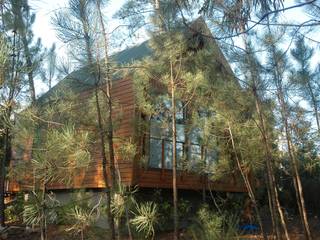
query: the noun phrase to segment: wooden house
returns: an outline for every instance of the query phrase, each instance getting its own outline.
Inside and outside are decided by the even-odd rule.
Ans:
[[[158,138],[151,133],[152,129],[150,128],[148,133],[141,133],[138,126],[139,121],[141,121],[141,114],[137,108],[134,83],[129,73],[128,76],[114,77],[111,93],[114,100],[117,106],[114,110],[114,116],[118,118],[118,125],[114,133],[115,139],[124,139],[129,140],[136,145],[137,152],[132,159],[124,159],[116,154],[116,167],[121,178],[121,182],[128,186],[137,186],[140,188],[172,188],[172,172],[167,152],[171,150],[167,146],[171,141],[160,136]],[[178,170],[178,174],[177,183],[178,189],[187,189],[198,190],[209,189],[215,191],[240,192],[246,192],[245,188],[240,176],[236,170],[229,176],[222,180],[216,181],[211,181],[207,175],[200,175],[192,171]],[[105,187],[104,183],[102,169],[101,152],[98,147],[91,152],[92,159],[88,167],[81,170],[70,185],[54,183],[47,187],[51,190],[86,189],[101,189]],[[78,93],[80,107],[82,102],[88,101],[93,91],[92,77],[85,67],[72,73],[60,82],[47,93],[42,96],[39,101],[45,101],[46,98],[55,92],[57,92],[62,88],[71,88]],[[120,65],[128,64],[133,61],[141,59],[151,54],[151,50],[148,46],[148,40],[137,46],[126,49],[112,56],[113,61]],[[208,44],[212,44],[215,50],[211,57],[221,64],[224,74],[233,75],[232,71],[219,47],[213,39],[208,38]],[[32,180],[19,182],[11,180],[7,190],[12,192],[22,190],[27,190],[32,188]],[[202,19],[199,19],[192,24],[190,30],[194,33],[210,34],[210,32]],[[12,165],[18,165],[20,161],[27,161],[31,158],[32,138],[26,145],[25,152],[18,158],[12,160]],[[191,147],[195,148],[198,155],[204,154],[202,146],[195,144]],[[182,147],[186,147],[184,141],[178,142]],[[121,142],[119,140],[116,144],[116,148]],[[78,84],[81,79],[81,86]]]

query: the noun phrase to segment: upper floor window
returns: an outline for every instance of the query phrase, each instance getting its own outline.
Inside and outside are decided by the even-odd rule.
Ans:
[[[177,138],[176,139],[176,146],[177,162],[178,168],[185,168],[192,169],[200,163],[203,164],[212,164],[217,157],[214,151],[209,150],[201,144],[201,129],[195,128],[190,131],[185,124],[185,113],[184,115],[182,104],[178,102],[177,106],[176,123]],[[165,104],[166,108],[163,108],[161,112],[156,116],[153,117],[150,122],[150,133],[149,146],[150,146],[149,153],[150,151],[149,167],[153,168],[172,169],[172,155],[173,151],[172,146],[172,123],[170,117],[170,112],[171,104],[167,102]]]

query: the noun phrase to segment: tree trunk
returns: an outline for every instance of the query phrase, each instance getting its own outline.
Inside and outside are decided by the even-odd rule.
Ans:
[[[101,25],[104,42],[104,46],[105,54],[104,58],[105,64],[105,74],[106,92],[108,111],[108,126],[107,128],[108,134],[107,134],[109,149],[110,169],[112,181],[112,187],[115,188],[117,184],[115,166],[115,155],[113,139],[113,129],[112,108],[111,84],[111,79],[109,73],[110,73],[110,69],[108,49],[109,44],[108,43],[107,33],[105,27],[103,20],[100,4],[100,1],[97,1],[97,5],[100,24]]]
[[[46,197],[46,182],[44,182],[42,186],[42,190],[41,207],[41,215],[40,228],[41,240],[47,240],[47,231],[46,214],[46,205],[45,201]]]
[[[5,188],[6,172],[6,168],[9,163],[11,159],[11,139],[10,134],[11,136],[10,126],[6,126],[4,122],[5,135],[4,133],[2,144],[4,154],[1,158],[0,167],[0,223],[1,227],[5,227]],[[5,121],[10,121],[11,116],[12,112],[12,105],[14,97],[16,90],[17,80],[15,72],[16,70],[16,31],[13,31],[13,37],[12,60],[11,77],[11,81],[12,85],[10,85],[9,95],[8,100],[8,108],[5,112]]]
[[[260,131],[262,135],[262,139],[265,147],[266,154],[266,158],[267,174],[270,193],[272,202],[271,203],[272,209],[270,209],[270,211],[274,212],[270,214],[275,218],[273,220],[275,224],[276,230],[277,239],[281,239],[281,234],[278,225],[277,210],[280,217],[282,227],[284,231],[286,239],[288,240],[290,239],[285,221],[284,216],[278,197],[277,189],[275,179],[273,168],[272,157],[272,153],[270,145],[264,118],[262,113],[261,110],[261,106],[259,97],[256,92],[255,88],[254,87],[253,93],[255,100],[256,109],[259,117],[260,125]]]
[[[98,125],[98,129],[100,141],[101,154],[102,158],[103,176],[105,184],[106,189],[107,201],[108,212],[107,212],[109,219],[108,219],[110,227],[111,233],[111,239],[114,240],[116,239],[114,219],[111,209],[112,193],[108,189],[107,163],[105,143],[105,139],[102,118],[101,109],[99,97],[99,84],[97,75],[95,71],[92,71],[94,76],[95,82],[95,90],[94,88],[95,96],[95,102],[97,114]],[[93,59],[92,50],[90,44],[90,39],[88,26],[87,22],[87,18],[83,10],[80,15],[81,15],[81,21],[84,34],[85,46],[89,65],[92,69],[93,65]],[[114,183],[111,183],[111,189]]]
[[[288,117],[288,113],[286,103],[284,99],[283,94],[282,88],[279,84],[278,86],[277,93],[279,103],[281,108],[281,112],[282,120],[284,125],[287,145],[288,152],[292,170],[293,176],[294,185],[296,194],[297,202],[298,207],[302,223],[304,229],[304,233],[307,240],[311,240],[312,238],[308,221],[305,205],[302,186],[299,172],[298,167],[298,163],[292,148],[291,134],[289,128]]]
[[[173,71],[173,63],[171,59],[170,61],[170,72],[171,92],[172,116],[172,169],[173,177],[172,181],[173,193],[173,208],[174,228],[174,240],[177,240],[179,236],[178,235],[178,202],[177,181],[177,168],[176,147],[176,106],[175,91],[175,87]]]
[[[110,190],[108,185],[107,166],[107,162],[105,145],[104,130],[103,132],[102,120],[100,102],[98,94],[98,90],[99,89],[95,88],[95,101],[97,113],[98,123],[98,128],[100,140],[100,144],[102,156],[103,180],[104,178],[105,187],[105,191],[107,199],[107,208],[108,220],[111,232],[111,239],[115,240],[115,230],[114,217],[111,210],[111,196],[112,194]]]
[[[106,93],[108,110],[108,116],[107,137],[109,149],[109,160],[111,179],[111,192],[109,198],[111,198],[111,195],[115,193],[115,186],[117,185],[115,167],[115,156],[114,152],[113,133],[113,128],[112,109],[111,86],[111,80],[109,74],[110,69],[109,62],[108,45],[109,47],[108,41],[107,34],[104,23],[100,3],[102,3],[98,0],[96,4],[98,12],[99,20],[102,31],[104,43],[105,57],[104,55],[105,65],[105,74],[106,86],[107,88]],[[112,228],[112,239],[116,238],[115,237],[115,229],[114,220],[111,220],[110,225],[111,230]],[[108,214],[112,219],[114,219],[113,215],[111,211],[111,204],[109,205]],[[105,159],[104,165],[105,167],[107,163]],[[101,118],[101,113],[100,116]]]
[[[308,89],[310,94],[313,107],[316,120],[317,127],[318,131],[319,134],[320,132],[320,127],[319,116],[317,102],[315,95],[311,86],[310,82],[308,80],[308,84],[307,82]]]
[[[128,233],[129,240],[133,240],[133,239],[130,226],[129,210],[127,206],[125,206],[125,212],[126,222]]]
[[[5,133],[3,137],[3,144],[2,144],[4,152],[3,155],[3,157],[1,157],[1,163],[0,168],[1,166],[0,179],[0,223],[1,227],[5,227],[5,188],[6,168],[6,164],[10,159],[11,152],[10,141],[10,135],[9,137],[10,131],[8,127],[5,128]]]
[[[267,174],[267,186],[269,190],[270,198],[271,202],[269,202],[270,212],[275,229],[272,230],[276,233],[276,239],[281,239],[281,233],[279,227],[279,223],[277,213],[278,212],[280,217],[281,223],[283,229],[287,240],[290,240],[289,236],[283,213],[282,209],[279,202],[277,192],[272,160],[272,152],[269,138],[268,133],[263,114],[261,110],[261,104],[260,99],[257,92],[257,87],[256,80],[253,73],[252,75],[249,69],[251,76],[251,88],[255,101],[255,105],[259,120],[259,125],[258,125],[265,148],[265,154]],[[247,39],[245,34],[243,37],[243,41],[245,45],[245,49],[248,50],[248,44]],[[249,63],[249,67],[252,68],[252,62],[248,53],[246,56]],[[243,28],[244,31],[244,25]]]
[[[243,170],[239,159],[232,132],[230,124],[228,123],[229,132],[232,145],[232,146],[234,153],[238,168],[240,172],[246,187],[249,196],[252,203],[253,203],[257,218],[259,226],[262,233],[263,237],[264,240],[267,240],[267,236],[264,230],[260,214],[257,204],[257,202],[250,182],[247,175],[245,174]]]
[[[260,124],[258,126],[261,133],[262,138],[265,148],[265,154],[267,174],[267,186],[269,190],[271,203],[269,202],[270,211],[272,219],[273,227],[276,227],[272,231],[276,233],[276,238],[279,240],[281,239],[281,233],[279,227],[276,208],[277,208],[275,191],[276,187],[274,180],[274,174],[272,164],[272,153],[268,138],[266,126],[265,125],[263,113],[261,111],[261,106],[260,99],[257,93],[256,86],[256,81],[254,73],[253,75],[251,69],[253,64],[249,54],[248,53],[248,48],[247,34],[243,34],[243,41],[246,51],[245,57],[249,64],[250,82],[252,90],[252,93],[254,97],[256,110],[258,114]],[[245,31],[245,27],[242,23],[241,27],[241,31]],[[283,225],[284,231],[287,232],[286,225]],[[277,210],[280,212],[283,210],[281,208]]]
[[[288,106],[285,100],[284,96],[284,92],[282,86],[281,72],[279,68],[279,65],[277,61],[276,52],[276,48],[274,44],[270,46],[271,50],[272,58],[274,68],[273,72],[273,76],[277,94],[278,102],[280,106],[280,110],[282,121],[284,125],[287,145],[288,150],[289,158],[291,165],[293,176],[294,185],[296,194],[297,202],[302,223],[304,229],[304,233],[307,240],[311,240],[312,238],[306,212],[305,206],[302,186],[298,168],[298,164],[291,145],[292,144],[291,137],[288,120],[289,118]],[[269,34],[271,34],[270,26],[268,26]],[[267,18],[267,19],[269,23],[269,18]]]

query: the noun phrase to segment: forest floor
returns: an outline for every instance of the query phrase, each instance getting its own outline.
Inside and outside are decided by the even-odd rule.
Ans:
[[[12,225],[5,229],[0,232],[0,240],[40,240],[40,235],[39,231],[26,230],[24,226]],[[48,232],[48,240],[80,240],[79,235],[73,236],[65,231],[66,226],[58,226],[54,225],[49,227]],[[299,224],[300,223],[299,218],[295,218],[290,221],[289,226],[290,240],[305,240],[303,233]],[[320,223],[318,218],[313,218],[309,220],[314,240],[320,240]],[[96,230],[91,232],[89,231],[84,239],[96,239],[94,240],[106,239],[105,230],[100,229],[101,233]],[[166,233],[161,233],[156,236],[155,240],[169,240],[173,239],[171,231]],[[262,235],[252,234],[241,235],[238,239],[243,240],[262,239]],[[187,236],[186,231],[181,231],[180,236],[181,240],[190,240],[190,236]],[[129,238],[120,238],[126,240]]]
[[[1,240],[39,240],[40,236],[39,232],[35,231],[25,231],[25,229],[20,227],[13,227],[11,226],[6,233],[2,233],[0,237]],[[48,235],[48,239],[53,240],[78,240],[79,236],[72,236],[64,231],[58,230],[51,230]],[[302,233],[298,231],[290,231],[290,240],[303,240],[305,239]],[[261,235],[251,234],[246,234],[248,235],[242,235],[237,239],[241,240],[263,239]],[[173,239],[172,233],[163,233],[158,235],[155,239],[160,240],[169,240]],[[313,232],[313,240],[320,240],[320,232]],[[180,236],[182,240],[190,239],[182,233]],[[103,233],[103,238],[101,235],[101,239],[106,239]],[[92,239],[100,239],[99,238],[89,238]],[[126,240],[126,238],[122,238],[120,239]]]

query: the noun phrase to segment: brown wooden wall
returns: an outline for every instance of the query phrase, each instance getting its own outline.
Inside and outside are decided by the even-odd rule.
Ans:
[[[203,189],[215,191],[240,192],[246,192],[245,186],[241,180],[240,176],[235,176],[231,175],[222,180],[218,181],[212,181],[207,177],[198,175],[194,173],[178,171],[177,176],[177,187],[180,189],[186,189],[199,190]],[[167,169],[166,170],[156,169],[141,169],[139,176],[137,180],[137,185],[141,187],[152,188],[172,188],[172,171]]]
[[[150,169],[147,167],[142,168],[140,163],[141,151],[143,149],[141,131],[140,134],[137,127],[137,123],[140,114],[136,108],[133,81],[129,78],[114,80],[112,87],[112,95],[117,107],[113,111],[113,117],[116,123],[115,138],[116,151],[123,142],[130,141],[137,145],[138,152],[134,160],[125,160],[120,158],[119,154],[116,154],[116,166],[120,174],[122,183],[131,186],[136,185],[147,188],[172,188],[172,171],[167,169]],[[102,159],[99,144],[98,142],[91,152],[92,159],[87,169],[79,169],[71,185],[66,185],[59,183],[50,184],[48,188],[53,190],[58,189],[104,188],[104,182],[102,172]],[[230,176],[221,181],[213,182],[202,176],[186,172],[178,172],[177,186],[181,189],[209,189],[217,191],[244,192],[245,189],[240,177]],[[28,190],[32,189],[33,184],[32,175],[28,174],[28,180],[18,184],[14,179],[9,182],[8,191]],[[21,161],[30,161],[32,142],[30,138],[26,144],[26,148]],[[87,101],[91,95],[89,91],[80,94],[81,102]],[[19,165],[19,162],[13,160],[12,165]]]
[[[128,78],[113,81],[111,93],[116,106],[116,107],[113,111],[113,117],[115,120],[115,132],[114,132],[116,152],[119,146],[126,141],[133,141],[134,133],[134,126],[135,104],[132,80]],[[104,187],[104,181],[102,171],[102,160],[100,146],[98,142],[91,151],[91,160],[87,168],[77,170],[76,176],[71,184],[67,186],[60,183],[49,184],[48,189],[93,188],[100,188]],[[116,154],[116,166],[121,177],[122,182],[127,185],[131,185],[132,183],[133,161],[124,160],[120,158],[119,154]],[[8,191],[15,191],[32,189],[33,183],[32,173],[28,172],[24,180],[19,183],[12,178],[9,182]],[[32,138],[28,140],[21,158],[20,156],[18,160],[13,159],[11,163],[13,168],[21,163],[21,161],[29,161],[31,158]],[[79,94],[79,107],[81,107],[82,103],[92,97],[92,91],[87,91]],[[85,109],[81,109],[79,112],[85,113]],[[107,118],[107,114],[103,113],[103,117]],[[108,176],[111,176],[108,171]],[[80,109],[75,109],[76,111]]]

